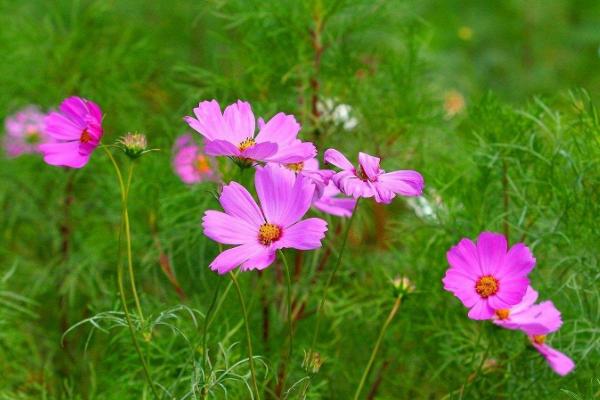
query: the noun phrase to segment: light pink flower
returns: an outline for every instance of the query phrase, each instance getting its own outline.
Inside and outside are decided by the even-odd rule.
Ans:
[[[313,207],[318,210],[328,214],[340,217],[350,217],[352,214],[356,204],[356,200],[352,198],[341,196],[341,193],[332,181],[325,187],[321,197],[316,197],[313,201]]]
[[[40,153],[40,145],[51,142],[52,138],[46,133],[45,128],[44,119],[46,115],[36,106],[29,106],[20,110],[11,116],[6,118],[5,123],[6,134],[4,138],[4,145],[6,152],[9,157],[16,157],[23,154],[32,153]]]
[[[358,156],[359,165],[356,169],[343,154],[334,149],[327,149],[324,155],[325,162],[335,165],[342,170],[334,175],[331,179],[344,194],[356,198],[363,197],[367,198],[374,197],[377,202],[388,204],[396,195],[409,196],[421,196],[424,185],[423,178],[420,173],[410,170],[402,170],[386,173],[380,166],[380,159],[361,152]]]
[[[538,297],[538,293],[530,286],[529,286],[521,302],[509,308],[503,308],[495,310],[495,314],[492,318],[493,323],[502,327],[509,329],[520,329],[532,335],[542,334],[545,332],[552,332],[558,330],[562,324],[561,315],[554,305],[551,301],[545,301],[539,304],[534,304]]]
[[[259,132],[255,137],[255,118],[249,103],[238,100],[237,102],[226,107],[222,114],[217,100],[202,101],[194,110],[195,118],[188,116],[184,118],[191,128],[200,133],[205,139],[205,150],[208,155],[232,157],[246,162],[250,161],[290,163],[301,162],[314,157],[316,153],[316,149],[312,143],[304,143],[297,139],[300,126],[292,115],[278,113],[266,123],[259,118]]]
[[[220,243],[237,246],[220,253],[209,266],[222,275],[239,266],[242,271],[267,268],[275,259],[275,254],[278,249],[291,248],[302,250],[309,250],[321,247],[321,241],[327,229],[327,223],[318,217],[300,220],[308,210],[313,199],[314,185],[303,176],[298,176],[289,170],[277,165],[256,168],[255,185],[261,207],[258,206],[248,191],[242,186],[235,182],[225,186],[219,200],[225,212],[209,210],[205,212],[202,225],[206,236]]]
[[[539,335],[529,335],[529,338],[532,344],[546,360],[552,369],[558,374],[562,376],[567,375],[576,367],[572,359],[563,353],[551,347],[546,344],[546,334],[541,334]]]
[[[212,157],[208,156],[203,153],[201,148],[194,140],[191,135],[187,134],[179,137],[174,146],[173,167],[176,173],[185,184],[193,184],[205,181],[214,181],[218,180],[218,173],[216,168],[215,161]]]
[[[459,298],[464,305],[470,309],[468,317],[476,320],[491,319],[497,309],[509,308],[521,302],[529,284],[528,275],[535,265],[536,261],[529,249],[523,243],[517,243],[508,250],[505,237],[501,234],[489,232],[483,232],[479,236],[476,244],[467,238],[462,239],[459,243],[448,251],[447,258],[450,265],[443,280],[444,288]]]
[[[44,161],[51,165],[64,166],[74,168],[80,168],[87,164],[92,153],[99,144],[103,133],[102,124],[102,113],[98,105],[91,101],[78,97],[71,97],[64,100],[60,106],[60,112],[52,112],[45,119],[47,133],[54,139],[55,143],[41,145],[40,149],[44,155]]]

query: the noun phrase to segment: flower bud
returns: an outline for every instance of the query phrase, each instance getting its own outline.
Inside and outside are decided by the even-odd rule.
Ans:
[[[147,140],[145,135],[137,133],[128,133],[117,141],[124,153],[132,159],[136,159],[145,153],[148,152],[147,147]]]
[[[316,374],[320,369],[323,363],[323,361],[319,353],[310,350],[307,352],[305,351],[304,359],[302,365],[307,373]]]
[[[404,277],[397,277],[392,280],[393,292],[395,297],[402,296],[411,293],[415,291],[415,287],[413,283],[408,278],[403,276]]]

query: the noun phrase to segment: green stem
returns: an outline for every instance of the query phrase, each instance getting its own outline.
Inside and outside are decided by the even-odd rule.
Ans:
[[[229,275],[236,289],[239,299],[242,310],[245,325],[248,350],[249,363],[251,372],[251,377],[254,389],[258,400],[260,400],[260,393],[258,389],[256,374],[253,357],[253,353],[249,326],[247,312],[246,307],[240,287],[236,277],[236,274],[232,272]]]
[[[328,290],[332,283],[334,279],[341,262],[342,257],[344,253],[345,249],[351,226],[354,220],[358,208],[360,197],[356,202],[351,216],[349,220],[344,233],[343,240],[334,268],[329,276],[323,291],[322,297],[317,310],[316,323],[315,331],[314,332],[310,352],[314,352],[319,333],[319,330],[323,312],[323,308],[326,300]]]
[[[282,258],[285,269],[286,274],[287,292],[287,306],[288,318],[287,318],[289,334],[289,343],[288,358],[287,363],[291,362],[293,353],[293,327],[292,304],[292,286],[289,266],[286,258],[282,250],[278,250]],[[285,381],[287,374],[285,374],[283,378],[283,382],[281,384],[282,392],[285,387]]]
[[[365,383],[378,352],[382,341],[385,334],[390,324],[397,312],[401,304],[402,296],[398,296],[387,318],[382,327],[377,340],[373,349],[366,367],[364,371],[354,396],[354,400],[358,400]]]
[[[129,163],[127,183],[124,198],[125,203],[124,212],[125,229],[127,250],[128,268],[130,283],[136,306],[137,311],[140,319],[143,325],[144,317],[141,305],[136,288],[133,264],[130,224],[127,205],[128,201],[129,193],[133,171],[134,164],[131,160]]]
[[[119,253],[117,275],[120,298],[122,303],[128,326],[134,347],[142,364],[144,375],[148,383],[155,398],[160,399],[159,394],[150,375],[149,369],[142,352],[138,341],[128,308],[123,281],[123,268],[121,260],[121,246],[120,233],[119,236]],[[116,173],[121,192],[122,210],[122,222],[120,231],[122,232],[124,222],[127,211],[127,191],[125,187],[120,169],[112,154],[104,145],[102,147],[111,161]]]
[[[221,283],[221,279],[218,279],[214,294],[209,307],[207,311],[204,323],[203,334],[203,351],[202,370],[204,374],[206,380],[206,366],[208,354],[207,345],[208,340],[207,335],[209,319],[215,307],[220,288]],[[207,393],[206,388],[202,393],[202,398],[206,397]]]

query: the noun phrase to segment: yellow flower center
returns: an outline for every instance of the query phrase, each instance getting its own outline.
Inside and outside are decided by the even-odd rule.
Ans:
[[[244,139],[238,146],[239,150],[242,151],[243,151],[255,145],[256,143],[254,139],[249,137],[249,138]]]
[[[211,170],[211,168],[206,157],[202,155],[198,155],[196,159],[196,170],[201,173],[209,173]]]
[[[499,289],[499,283],[497,279],[490,275],[485,275],[479,279],[476,283],[475,288],[476,292],[483,298],[487,298],[497,293]]]
[[[80,141],[82,143],[88,143],[92,140],[92,136],[90,134],[87,129],[84,129],[82,133],[81,132]]]
[[[534,335],[532,338],[533,342],[539,345],[540,345],[544,344],[546,339],[546,335]]]
[[[295,172],[299,172],[303,170],[304,166],[304,164],[303,162],[300,162],[296,163],[290,163],[285,165],[287,168]]]
[[[276,241],[280,239],[282,235],[282,229],[278,226],[270,223],[266,223],[261,225],[259,229],[259,234],[258,239],[261,244],[267,246]]]
[[[498,319],[503,320],[509,319],[508,318],[510,314],[510,310],[508,309],[499,309],[495,311],[495,313]]]

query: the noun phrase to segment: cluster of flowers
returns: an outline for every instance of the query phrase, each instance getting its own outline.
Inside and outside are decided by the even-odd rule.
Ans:
[[[223,211],[208,210],[203,216],[202,225],[206,236],[220,243],[233,246],[219,254],[209,266],[222,275],[238,267],[243,271],[266,268],[275,261],[277,249],[290,248],[308,250],[319,248],[327,230],[327,223],[321,218],[302,219],[310,208],[341,217],[352,216],[358,198],[374,198],[377,203],[389,204],[397,195],[413,197],[422,195],[424,182],[420,173],[409,170],[386,172],[380,167],[380,158],[360,152],[356,167],[338,150],[329,149],[324,152],[324,161],[339,170],[320,169],[315,145],[298,140],[300,125],[293,116],[279,113],[266,122],[261,117],[256,120],[249,103],[240,101],[227,106],[223,112],[216,100],[202,102],[194,110],[194,117],[184,117],[188,125],[203,137],[203,148],[189,135],[180,136],[174,147],[173,167],[183,181],[190,184],[206,180],[221,181],[215,157],[228,157],[241,167],[256,169],[254,183],[260,206],[246,188],[234,181],[224,184],[219,199]],[[527,247],[520,242],[508,250],[506,238],[499,234],[483,232],[475,243],[465,238],[446,255],[451,266],[443,280],[444,288],[454,294],[469,308],[469,318],[477,320],[491,320],[502,328],[522,330],[558,374],[565,375],[574,368],[573,360],[545,344],[546,335],[559,329],[562,323],[560,313],[549,300],[535,305],[538,294],[529,284],[528,275],[535,265],[535,260]],[[81,169],[86,164],[103,136],[101,109],[94,102],[77,97],[70,97],[61,104],[58,111],[45,115],[35,108],[26,109],[7,120],[6,148],[11,157],[28,152],[41,152],[47,164]],[[120,142],[133,158],[145,151],[146,143],[144,136],[128,135]]]
[[[535,266],[536,261],[531,252],[523,243],[518,243],[508,249],[506,238],[501,234],[489,232],[482,232],[475,243],[466,237],[448,251],[447,258],[450,266],[443,280],[444,288],[454,294],[469,310],[468,317],[475,320],[491,320],[494,324],[507,329],[520,330],[527,335],[531,343],[542,355],[557,374],[565,375],[572,371],[575,365],[569,357],[545,344],[547,334],[557,331],[562,325],[561,314],[550,300],[535,304],[539,295],[529,284],[528,275]]]

